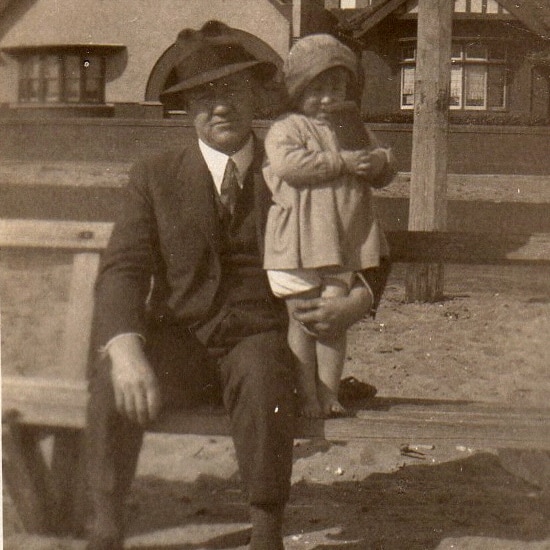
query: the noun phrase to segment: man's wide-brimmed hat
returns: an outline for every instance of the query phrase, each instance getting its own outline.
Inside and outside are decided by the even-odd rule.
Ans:
[[[175,74],[177,83],[161,93],[161,101],[170,103],[189,90],[247,69],[253,70],[256,76],[262,81],[272,78],[278,69],[272,62],[260,60],[246,50],[231,31],[231,28],[220,22],[214,21],[208,21],[200,30],[186,29],[180,32],[177,39],[176,46],[181,49],[182,54],[175,66]]]

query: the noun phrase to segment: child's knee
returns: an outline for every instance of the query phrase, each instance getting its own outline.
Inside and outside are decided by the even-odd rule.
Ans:
[[[315,354],[316,356],[315,339],[304,331],[301,325],[298,321],[294,320],[289,323],[289,328],[287,337],[289,347],[294,356],[300,364],[316,364]]]
[[[293,351],[297,348],[303,347],[307,341],[312,338],[307,334],[305,333],[300,322],[295,319],[291,317],[289,320],[289,324],[287,337],[289,346]]]

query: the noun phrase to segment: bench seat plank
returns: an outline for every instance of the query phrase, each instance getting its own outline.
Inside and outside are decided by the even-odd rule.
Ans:
[[[300,419],[296,438],[322,438],[330,440],[393,440],[400,442],[456,443],[469,446],[503,448],[527,448],[550,449],[550,409],[530,408],[514,408],[495,403],[412,399],[413,400],[376,397],[357,409],[354,417],[324,420]],[[3,381],[2,405],[4,418],[21,423],[55,430],[62,428],[80,429],[84,426],[87,392],[85,383],[20,377],[6,377]],[[149,430],[166,433],[224,436],[229,435],[229,422],[222,409],[204,408],[168,413]]]

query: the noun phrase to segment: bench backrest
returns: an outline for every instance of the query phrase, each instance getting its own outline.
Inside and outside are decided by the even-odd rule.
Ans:
[[[65,327],[60,360],[65,373],[74,373],[75,378],[83,380],[88,359],[93,308],[93,291],[101,252],[107,245],[113,224],[106,222],[56,221],[5,219],[0,221],[0,249],[15,248],[57,249],[73,252],[68,309],[65,320]],[[417,232],[397,231],[388,234],[393,260],[399,262],[503,263],[550,263],[550,234],[519,235],[515,234],[483,234],[440,232]]]
[[[98,269],[101,250],[106,247],[112,228],[112,223],[19,220],[0,220],[0,249],[17,248],[55,249],[73,252],[69,292],[68,308],[65,319],[60,361],[64,373],[70,373],[77,379],[83,379],[88,359],[93,308],[93,289]]]

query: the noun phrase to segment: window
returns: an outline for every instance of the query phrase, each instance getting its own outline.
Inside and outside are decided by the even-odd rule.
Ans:
[[[509,15],[509,12],[501,6],[498,0],[454,0],[454,13],[464,14],[469,13],[476,15],[482,14],[497,15]],[[409,14],[418,14],[418,0],[407,0],[404,11]]]
[[[18,100],[23,103],[104,103],[105,76],[105,59],[102,55],[85,53],[45,52],[39,53],[19,54],[20,70]]]
[[[402,81],[401,86],[402,90],[401,95],[401,104],[402,108],[414,108],[414,86],[415,70],[414,66],[406,66],[402,68]]]
[[[450,108],[454,110],[502,110],[506,108],[506,94],[507,88],[506,75],[507,49],[505,43],[472,41],[470,42],[453,42],[452,47],[452,58],[450,92]],[[414,108],[415,47],[409,44],[403,44],[401,62],[401,109],[410,109]]]

